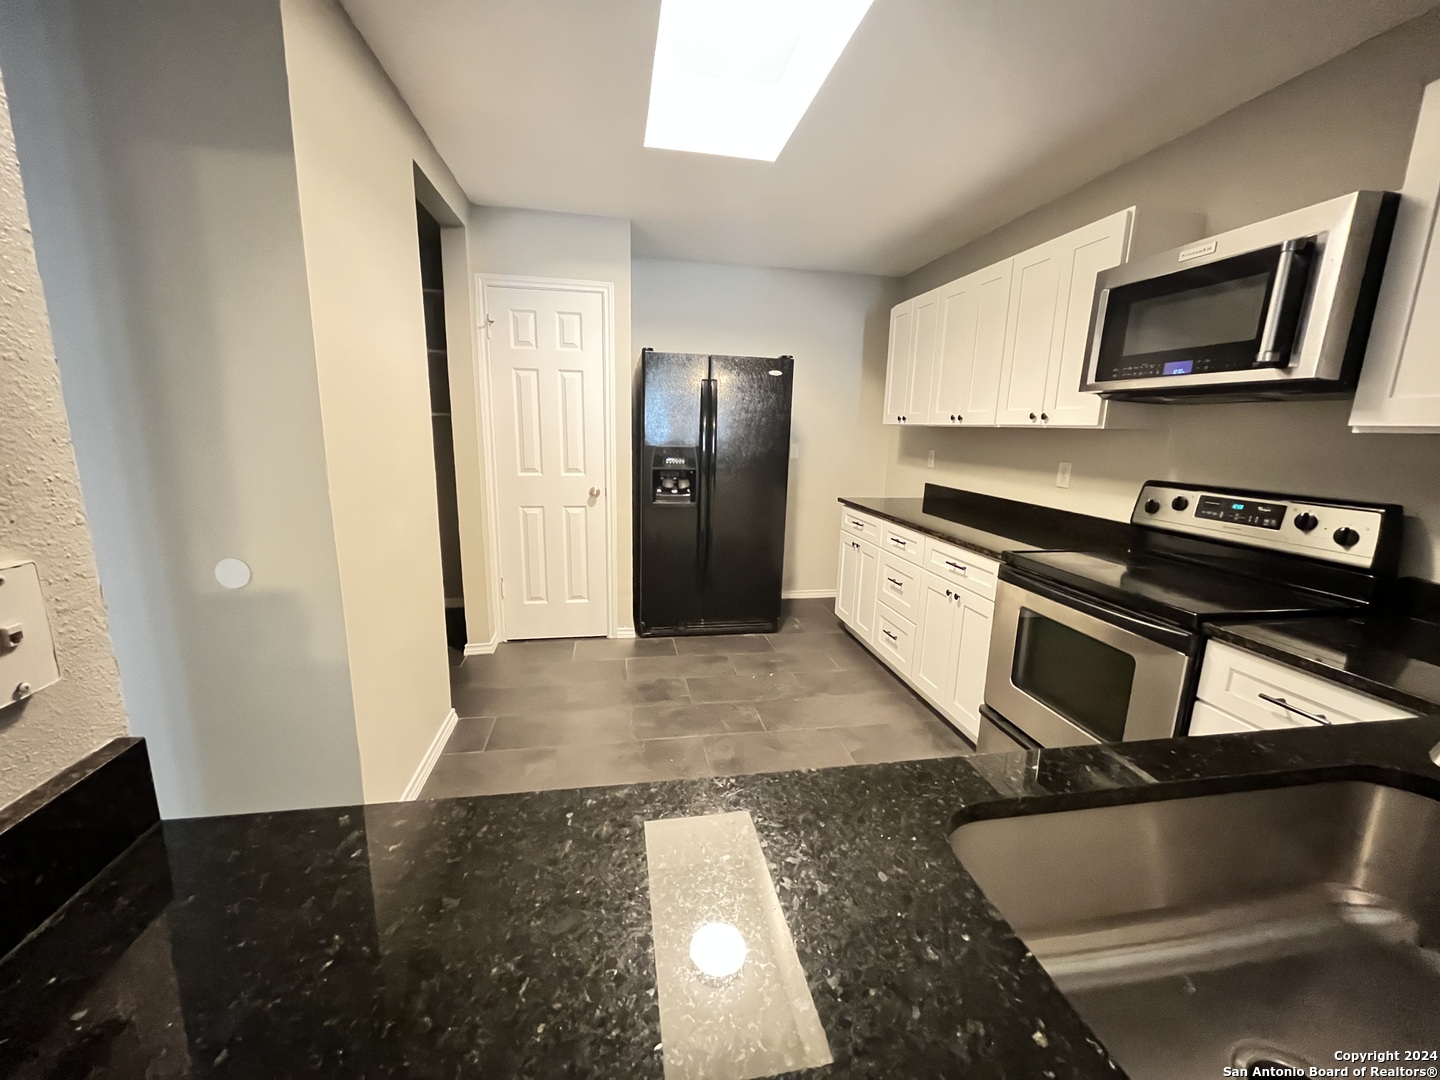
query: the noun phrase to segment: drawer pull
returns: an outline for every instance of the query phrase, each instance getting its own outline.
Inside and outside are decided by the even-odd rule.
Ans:
[[[906,547],[908,543],[905,539],[891,535],[890,539],[892,543],[902,548]]]
[[[904,584],[902,581],[892,578],[887,576],[887,581],[898,588],[903,590]]]
[[[1281,697],[1275,697],[1261,693],[1256,695],[1262,700],[1278,706],[1287,711],[1293,713],[1313,722],[1328,726],[1332,723],[1322,714],[1313,714],[1292,705]]]
[[[889,631],[882,628],[882,633],[893,641],[898,641],[898,637],[893,633]]]
[[[945,565],[961,573],[968,573],[968,567],[966,566],[947,559],[945,561]]]
[[[863,531],[864,527],[864,523],[855,519],[851,519],[850,522],[852,528]]]

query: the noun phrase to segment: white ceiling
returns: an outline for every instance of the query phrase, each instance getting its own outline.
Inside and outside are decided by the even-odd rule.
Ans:
[[[345,7],[474,202],[630,218],[636,255],[901,275],[1266,91],[1432,6],[1429,0],[877,0],[775,164],[646,149],[642,145],[660,0],[342,0]]]

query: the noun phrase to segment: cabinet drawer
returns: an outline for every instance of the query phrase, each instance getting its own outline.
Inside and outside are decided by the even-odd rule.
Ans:
[[[1217,734],[1254,732],[1256,728],[1204,702],[1196,702],[1193,709],[1188,734],[1192,736],[1212,735]]]
[[[925,539],[923,534],[891,522],[886,522],[884,526],[884,540],[881,545],[882,551],[894,555],[899,555],[918,565],[922,561]]]
[[[880,571],[877,586],[877,597],[898,614],[913,622],[917,620],[921,597],[921,577],[919,569],[898,555],[888,553],[882,550],[880,558]]]
[[[899,674],[908,678],[912,662],[916,627],[913,622],[897,614],[883,603],[876,606],[876,624],[873,642],[877,654]]]
[[[995,596],[999,564],[994,560],[932,538],[926,540],[922,564],[924,568],[951,583],[993,600]]]
[[[1345,688],[1338,684],[1236,648],[1212,641],[1207,645],[1197,693],[1197,698],[1254,727],[1270,729],[1402,718],[1416,715],[1395,705]]]
[[[842,508],[842,523],[841,528],[843,533],[867,540],[878,545],[882,540],[883,529],[879,520],[848,508]]]

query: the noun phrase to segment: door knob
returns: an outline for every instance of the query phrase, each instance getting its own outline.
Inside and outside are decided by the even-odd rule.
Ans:
[[[591,487],[589,490],[590,497],[598,497],[601,493],[600,487]]]

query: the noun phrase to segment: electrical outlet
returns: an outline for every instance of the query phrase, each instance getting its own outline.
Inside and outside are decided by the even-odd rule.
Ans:
[[[1072,470],[1072,463],[1068,462],[1060,462],[1058,466],[1055,483],[1057,487],[1066,488],[1070,486]]]
[[[927,452],[926,467],[932,469],[935,467],[935,451],[932,449]]]

